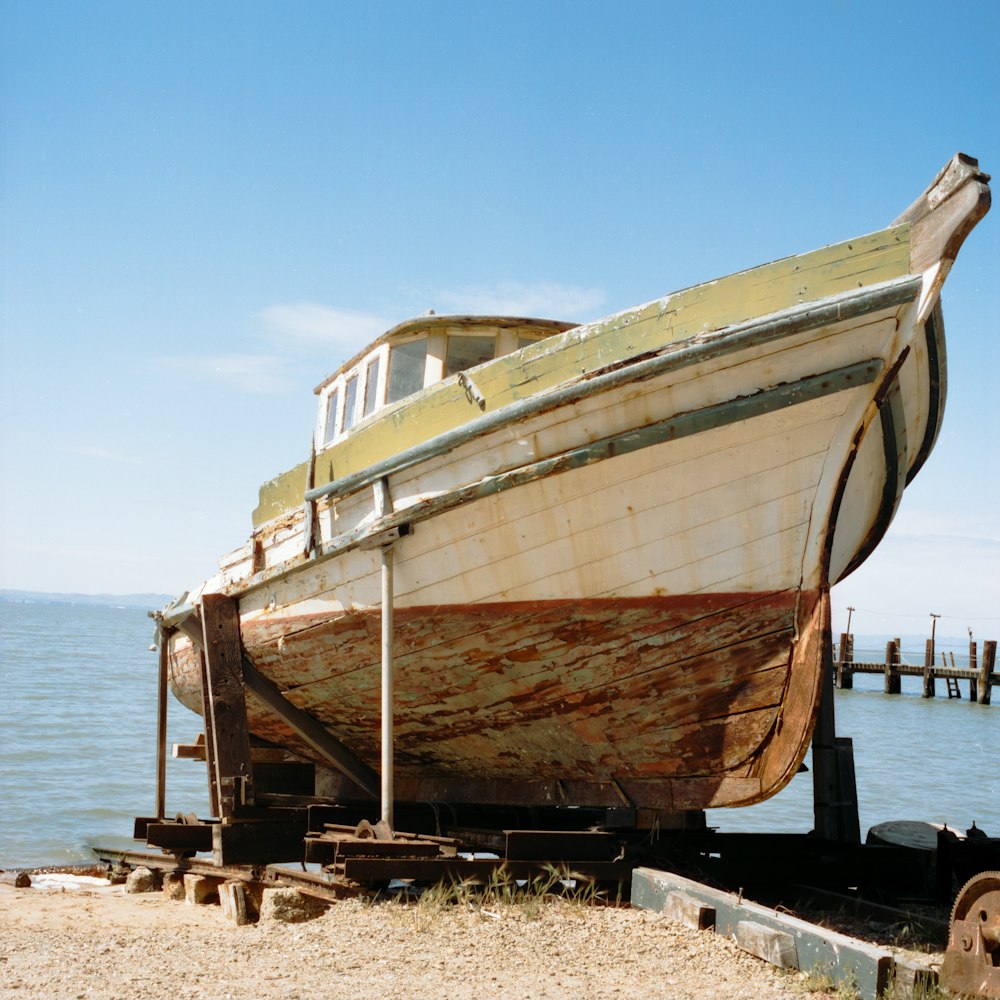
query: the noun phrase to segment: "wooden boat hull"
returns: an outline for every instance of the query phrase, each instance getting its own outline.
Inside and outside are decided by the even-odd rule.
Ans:
[[[818,692],[819,673],[803,659],[815,659],[827,606],[819,596],[787,592],[541,604],[409,609],[396,617],[397,666],[396,783],[400,799],[462,802],[632,804],[672,811],[759,800],[770,783],[787,780],[800,763]],[[279,636],[264,623],[242,626],[244,646],[257,668],[286,688],[290,700],[329,726],[365,760],[379,760],[379,615],[364,611],[325,621],[319,615],[291,621]],[[310,754],[294,732],[252,702],[248,705],[253,732],[269,741]],[[350,654],[329,675],[319,666],[349,642]],[[760,767],[769,746],[792,745],[772,757],[775,774]],[[794,719],[787,704],[794,677],[794,702],[803,709]],[[186,655],[175,657],[175,670],[182,670]],[[806,640],[793,641],[800,625]]]
[[[473,371],[474,389],[454,378],[398,407],[316,461],[264,486],[253,539],[177,611],[166,613],[172,687],[182,702],[201,712],[204,698],[196,632],[168,631],[208,593],[227,593],[239,601],[240,634],[247,665],[369,767],[379,760],[381,551],[393,549],[396,797],[410,800],[636,806],[671,811],[749,804],[775,794],[796,772],[807,748],[830,655],[829,588],[867,557],[888,527],[906,483],[923,463],[940,427],[945,385],[939,270],[915,267],[920,244],[909,222],[869,237],[688,290],[587,327],[577,328]],[[247,719],[252,734],[328,764],[288,717],[248,692]],[[356,781],[342,775],[329,787],[337,797],[357,796]]]

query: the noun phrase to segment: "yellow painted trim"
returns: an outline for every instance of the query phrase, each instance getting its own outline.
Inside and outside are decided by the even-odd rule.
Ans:
[[[514,354],[502,356],[469,372],[485,399],[487,413],[582,376],[613,366],[628,358],[651,354],[674,342],[809,302],[907,275],[910,267],[909,225],[902,225],[795,257],[787,258],[677,292],[636,308],[537,342]],[[314,486],[347,476],[482,415],[453,378],[389,406],[357,426],[347,438],[318,453]],[[253,521],[255,528],[303,502],[306,474],[305,463],[263,485]]]

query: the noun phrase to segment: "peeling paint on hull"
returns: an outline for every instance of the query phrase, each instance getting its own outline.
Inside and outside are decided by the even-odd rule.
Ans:
[[[806,662],[797,643],[797,609],[819,603],[815,594],[804,602],[794,590],[763,594],[715,594],[666,598],[448,607],[411,608],[397,614],[396,745],[397,781],[417,799],[447,788],[457,801],[490,786],[494,797],[514,801],[558,801],[570,786],[590,804],[621,804],[622,793],[635,805],[670,808],[713,785],[712,805],[759,800],[773,790],[761,784],[761,765],[776,731],[793,667],[809,691],[818,686],[820,658]],[[262,621],[244,623],[243,646],[256,667],[283,689],[289,701],[319,719],[364,760],[376,765],[379,755],[379,617],[376,612],[285,619],[279,633]],[[197,663],[190,646],[177,641],[171,660],[175,692],[192,708],[200,710]],[[310,754],[291,731],[250,698],[249,727],[258,736]]]

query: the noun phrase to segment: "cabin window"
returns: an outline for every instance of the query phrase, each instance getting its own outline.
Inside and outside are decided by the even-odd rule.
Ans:
[[[353,427],[356,421],[356,412],[358,384],[358,374],[354,373],[347,380],[345,384],[345,405],[343,425],[343,429],[345,433]]]
[[[449,376],[493,359],[495,355],[495,337],[448,335],[445,368],[445,377]]]
[[[388,383],[387,402],[392,403],[423,388],[427,349],[427,337],[392,345],[390,352],[388,368]]]
[[[517,348],[521,349],[535,343],[545,338],[538,336],[527,336],[523,334],[518,336],[518,341]]]
[[[333,391],[328,397],[327,407],[326,428],[324,442],[329,445],[334,439],[336,434],[340,397],[339,387]]]
[[[378,404],[378,396],[380,364],[381,358],[377,355],[367,364],[366,375],[363,416],[367,416],[374,412]]]

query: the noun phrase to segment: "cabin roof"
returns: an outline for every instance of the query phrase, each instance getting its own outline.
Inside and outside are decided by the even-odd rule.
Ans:
[[[443,327],[463,327],[470,331],[479,328],[535,328],[539,333],[557,334],[573,328],[579,323],[539,318],[487,315],[427,313],[404,321],[391,328],[344,363],[315,387],[314,393],[318,394],[343,372],[350,369],[375,348],[391,340],[399,339],[409,334],[427,331]]]

